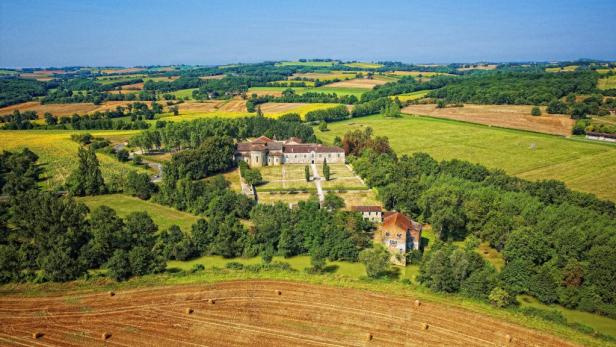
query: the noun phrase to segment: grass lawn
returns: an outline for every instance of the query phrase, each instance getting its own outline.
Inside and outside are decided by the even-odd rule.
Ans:
[[[47,188],[54,189],[59,188],[77,165],[77,153],[79,145],[70,139],[71,134],[82,133],[89,133],[96,137],[102,137],[114,142],[119,142],[127,140],[139,131],[101,131],[97,130],[85,131],[59,130],[34,130],[10,131],[0,131],[0,150],[15,151],[27,147],[39,156],[39,163],[43,165],[44,170],[43,177],[43,185]],[[128,163],[121,163],[111,156],[99,153],[97,156],[101,165],[101,170],[105,179],[109,179],[114,175],[126,175],[131,170],[144,171],[142,167],[136,167]]]
[[[438,160],[451,159],[455,158],[478,163],[491,168],[500,168],[513,175],[532,180],[547,179],[555,179],[563,181],[572,189],[596,194],[600,198],[616,201],[616,185],[612,183],[616,174],[616,146],[614,145],[508,129],[497,128],[449,120],[405,115],[395,119],[386,119],[380,115],[377,115],[331,123],[327,132],[316,132],[317,136],[325,142],[332,143],[335,136],[343,136],[347,131],[369,127],[373,128],[375,136],[387,136],[392,146],[399,155],[417,152],[426,152]]]
[[[569,323],[576,322],[586,325],[605,334],[608,334],[616,338],[616,320],[586,312],[568,309],[559,305],[547,305],[540,302],[536,299],[530,296],[522,295],[517,297],[521,307],[532,307],[542,309],[549,309],[558,311],[566,318]]]
[[[183,99],[187,97],[190,99],[192,99],[192,95],[193,91],[199,89],[197,88],[191,88],[187,89],[183,89],[172,92],[170,94],[174,95],[179,99]]]
[[[167,229],[173,224],[177,225],[185,232],[190,232],[192,226],[200,217],[168,207],[127,195],[121,194],[107,194],[109,195],[90,196],[77,198],[77,200],[84,203],[92,210],[100,206],[105,205],[112,208],[117,212],[119,216],[124,217],[133,212],[146,211],[149,215],[158,226],[160,231]]]

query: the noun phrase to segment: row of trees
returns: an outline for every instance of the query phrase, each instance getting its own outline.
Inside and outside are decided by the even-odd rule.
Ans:
[[[263,135],[272,138],[281,138],[298,137],[307,142],[315,142],[316,138],[311,127],[294,121],[270,119],[262,116],[233,119],[224,119],[218,118],[197,120],[190,122],[172,122],[164,124],[159,128],[145,131],[130,139],[131,145],[147,150],[164,148],[168,150],[197,147],[208,138],[214,136],[226,136],[236,139],[241,139]]]

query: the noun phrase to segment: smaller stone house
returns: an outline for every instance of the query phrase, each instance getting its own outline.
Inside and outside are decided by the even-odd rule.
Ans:
[[[383,221],[383,212],[381,206],[352,206],[351,209],[352,211],[359,212],[362,214],[363,219],[365,219],[375,223],[379,223]]]
[[[422,229],[422,225],[412,220],[401,213],[397,212],[389,213],[383,218],[383,222],[379,227],[377,235],[378,241],[382,243],[392,254],[392,262],[395,264],[405,266],[406,262],[405,254],[410,251],[415,249],[419,249],[420,245]]]

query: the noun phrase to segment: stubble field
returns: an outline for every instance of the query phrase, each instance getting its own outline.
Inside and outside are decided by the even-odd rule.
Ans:
[[[571,129],[576,122],[567,115],[551,115],[546,113],[545,107],[541,107],[542,112],[542,116],[533,116],[530,114],[533,106],[519,105],[483,105],[465,104],[464,107],[456,107],[438,108],[433,104],[422,104],[420,105],[410,105],[402,109],[402,113],[421,115],[427,115],[432,117],[452,119],[494,126],[532,131],[567,136],[571,134]]]
[[[430,345],[463,346],[574,346],[562,339],[453,306],[422,301],[421,306],[415,306],[413,297],[388,295],[358,290],[270,280],[251,280],[167,287],[155,287],[118,291],[114,296],[104,293],[71,292],[57,293],[44,297],[23,297],[7,295],[0,297],[0,339],[5,346],[31,345],[48,346],[108,345],[113,346],[253,346],[258,345],[281,346],[362,346],[367,345],[386,346]],[[36,332],[42,334],[37,340],[31,336]]]

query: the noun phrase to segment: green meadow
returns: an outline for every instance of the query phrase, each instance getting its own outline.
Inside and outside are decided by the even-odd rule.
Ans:
[[[616,75],[612,76],[608,76],[600,78],[598,81],[597,87],[600,89],[616,89]]]
[[[91,196],[77,198],[77,200],[84,203],[92,210],[103,205],[113,208],[117,212],[119,216],[124,217],[133,212],[147,212],[158,227],[160,231],[167,229],[172,225],[177,225],[185,232],[191,232],[191,226],[200,218],[194,215],[177,210],[173,208],[157,204],[149,201],[145,201],[135,197],[123,194],[109,194],[105,195]]]
[[[332,143],[335,136],[342,137],[347,131],[372,127],[376,136],[387,136],[393,148],[400,154],[410,154],[416,152],[426,152],[438,160],[460,159],[478,163],[491,168],[500,168],[511,174],[530,180],[555,179],[563,181],[572,189],[596,194],[600,198],[616,201],[616,185],[613,181],[616,176],[616,145],[594,142],[576,138],[572,139],[549,135],[487,126],[442,119],[405,115],[400,118],[387,119],[380,115],[353,119],[329,124],[330,131],[324,132],[316,131],[317,136],[324,141]]]

